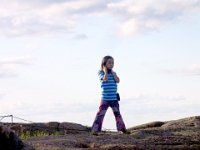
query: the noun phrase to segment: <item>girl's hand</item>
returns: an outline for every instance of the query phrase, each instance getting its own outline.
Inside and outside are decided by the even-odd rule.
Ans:
[[[103,70],[106,75],[107,72],[107,67],[103,66]]]

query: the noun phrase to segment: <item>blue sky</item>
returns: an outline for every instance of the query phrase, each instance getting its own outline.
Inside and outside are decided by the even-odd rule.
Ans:
[[[200,85],[200,63],[199,59],[200,55],[199,47],[200,31],[200,2],[195,0],[174,0],[162,1],[156,0],[142,1],[127,0],[105,1],[96,0],[92,1],[86,0],[60,0],[55,2],[50,0],[36,1],[29,0],[29,1],[22,0],[8,1],[0,0],[0,91],[0,115],[7,115],[11,114],[29,120],[38,122],[47,121],[61,121],[75,122],[90,126],[93,121],[99,105],[100,99],[100,84],[97,74],[103,56],[108,55],[112,55],[115,60],[115,65],[114,69],[117,73],[121,80],[118,90],[121,96],[120,107],[125,122],[128,127],[151,121],[159,120],[163,121],[196,115],[199,115],[200,99],[199,91]],[[115,129],[115,122],[111,109],[109,109],[104,120],[104,128],[110,128]]]

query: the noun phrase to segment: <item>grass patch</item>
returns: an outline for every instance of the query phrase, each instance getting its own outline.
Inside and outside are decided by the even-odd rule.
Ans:
[[[58,132],[55,132],[50,134],[49,132],[40,131],[36,131],[30,132],[31,131],[26,131],[21,133],[20,133],[19,137],[23,140],[27,140],[31,138],[32,137],[36,137],[51,136],[57,136],[62,135]]]

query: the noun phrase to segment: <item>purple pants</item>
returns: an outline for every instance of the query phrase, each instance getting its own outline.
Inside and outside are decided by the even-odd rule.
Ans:
[[[111,107],[115,117],[117,129],[119,131],[127,130],[126,129],[124,122],[120,113],[119,106],[119,104],[117,100],[109,101],[102,100],[100,105],[99,110],[96,115],[96,117],[92,126],[92,131],[97,131],[97,132],[101,131],[104,117],[109,106]]]

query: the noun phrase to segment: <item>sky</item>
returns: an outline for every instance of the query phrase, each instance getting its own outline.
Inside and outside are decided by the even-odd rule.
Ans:
[[[12,115],[26,119],[35,122],[47,122],[52,121],[81,123],[80,124],[91,126],[93,122],[100,103],[101,91],[99,79],[97,74],[100,67],[102,58],[107,55],[113,56],[115,63],[114,70],[119,76],[121,81],[118,85],[118,91],[121,97],[120,104],[120,110],[125,123],[127,127],[131,127],[141,124],[153,121],[165,121],[183,118],[200,114],[200,96],[199,92],[200,86],[200,46],[199,42],[200,36],[200,1],[196,0],[120,0],[110,1],[112,0],[59,0],[55,1],[51,0],[14,0],[8,1],[4,0],[0,0],[0,97],[0,116],[7,115]],[[111,109],[109,108],[104,119],[103,129],[116,129],[114,116]],[[1,121],[10,121],[10,118],[6,118]],[[14,119],[15,122],[20,122],[21,120]]]

